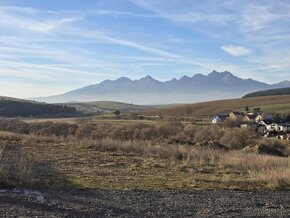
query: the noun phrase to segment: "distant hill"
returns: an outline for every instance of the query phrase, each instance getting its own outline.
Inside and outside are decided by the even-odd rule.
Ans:
[[[37,117],[43,117],[48,116],[46,117],[63,116],[67,116],[76,114],[77,112],[75,108],[63,105],[56,105],[43,103],[32,101],[1,96],[0,99],[0,116],[3,117],[32,117],[30,116]]]
[[[265,96],[282,95],[290,95],[290,87],[287,88],[271,89],[270,90],[260,91],[255,92],[247,94],[244,96],[243,97],[243,98],[256,97],[261,96]],[[288,85],[290,86],[290,84]]]
[[[120,102],[106,101],[98,101],[94,102],[84,102],[86,103],[74,102],[66,103],[65,105],[69,106],[74,107],[79,111],[86,113],[110,113],[116,110],[120,110],[121,113],[130,112],[135,112],[148,110],[153,109],[153,107],[136,105],[132,104],[128,104]]]
[[[61,102],[80,101],[78,102],[102,101],[114,101],[138,104],[141,105],[154,105],[166,104],[187,103],[213,100],[218,99],[225,99],[241,97],[247,93],[261,90],[265,90],[273,88],[279,88],[287,86],[290,82],[286,81],[272,85],[250,79],[242,79],[227,71],[221,72],[214,71],[207,75],[197,74],[192,77],[184,76],[179,79],[173,79],[169,81],[162,82],[155,79],[150,76],[147,76],[138,80],[132,80],[126,77],[122,77],[116,80],[106,80],[98,84],[92,85],[68,92],[60,95],[40,98],[35,98],[35,100],[41,99],[42,101],[54,103]]]
[[[173,108],[162,109],[152,110],[147,112],[143,112],[144,114],[149,115],[160,115],[165,117],[168,116],[172,117],[177,116],[181,117],[186,116],[211,116],[219,114],[226,113],[236,110],[244,110],[245,106],[249,106],[250,110],[255,107],[259,107],[262,111],[274,113],[290,113],[290,95],[282,95],[280,96],[270,96],[260,97],[244,98],[224,100],[212,101],[192,104],[184,105]]]

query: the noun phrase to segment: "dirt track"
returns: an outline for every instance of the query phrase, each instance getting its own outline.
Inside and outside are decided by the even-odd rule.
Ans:
[[[142,191],[134,190],[130,191],[100,190],[78,190],[44,191],[12,190],[0,190],[0,213],[2,217],[96,217],[112,216],[125,217],[150,217],[154,216],[175,217],[183,217],[187,216],[196,217],[290,217],[290,192],[279,192],[265,191],[257,192],[235,191]]]

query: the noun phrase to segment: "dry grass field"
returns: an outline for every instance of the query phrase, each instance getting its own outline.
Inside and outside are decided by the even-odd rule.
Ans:
[[[224,189],[241,189],[245,190],[260,189],[277,189],[290,190],[290,167],[289,151],[289,144],[262,141],[244,130],[209,127],[200,128],[193,125],[184,125],[176,123],[163,123],[150,126],[137,124],[124,125],[94,124],[42,123],[24,123],[20,121],[1,121],[1,129],[7,131],[0,132],[1,162],[1,184],[15,186],[36,186],[120,189]]]
[[[204,116],[213,115],[230,112],[234,110],[238,110],[243,109],[247,106],[251,108],[256,107],[260,107],[268,112],[290,112],[290,95],[285,95],[283,96],[274,96],[258,97],[235,99],[214,101],[198,103],[187,105],[180,106],[173,108],[168,108],[143,112],[145,114],[151,114],[165,116]]]
[[[64,104],[68,106],[74,107],[79,111],[85,113],[93,113],[93,114],[98,112],[103,113],[111,113],[115,111],[115,110],[119,110],[122,113],[135,112],[149,110],[154,108],[155,107],[148,106],[144,106],[131,104],[119,102],[111,101],[97,101],[93,102],[86,102],[68,103]]]

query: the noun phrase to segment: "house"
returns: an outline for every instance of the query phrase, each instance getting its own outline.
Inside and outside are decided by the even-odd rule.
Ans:
[[[264,126],[266,127],[266,131],[269,132],[277,132],[278,130],[278,124],[274,123],[273,123],[269,125]]]
[[[260,122],[264,121],[264,119],[262,115],[260,114],[256,116],[255,120],[257,123],[261,123]]]
[[[229,118],[232,120],[242,120],[244,116],[244,114],[240,112],[239,112],[234,111],[229,114]]]
[[[290,132],[290,125],[288,124],[279,124],[277,130],[278,132],[282,132],[286,133]]]
[[[258,124],[254,122],[249,122],[244,124],[243,125],[242,123],[240,127],[245,129],[248,128],[252,128],[256,129],[258,126]]]
[[[214,124],[218,124],[224,121],[229,118],[229,115],[223,114],[225,115],[218,115],[213,118],[212,119],[212,123]]]
[[[271,123],[273,119],[273,115],[271,114],[266,113],[262,113],[262,114],[257,115],[255,119],[256,122],[258,123],[262,121],[266,122],[264,123],[269,123],[269,124]]]
[[[288,134],[284,134],[286,135],[279,135],[276,137],[277,139],[290,140],[290,135]]]
[[[246,114],[243,118],[243,121],[246,122],[247,122],[250,123],[248,122],[254,123],[255,121],[256,116],[252,113],[250,113]]]

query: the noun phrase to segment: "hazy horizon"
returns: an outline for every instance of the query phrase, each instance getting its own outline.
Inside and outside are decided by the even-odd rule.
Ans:
[[[167,81],[173,78],[180,78],[185,75],[190,76],[201,73],[206,75],[213,70],[221,71],[229,71],[243,79],[249,78],[271,84],[285,80],[289,80],[290,58],[290,32],[289,28],[290,2],[283,0],[272,1],[268,0],[262,2],[257,0],[235,1],[231,0],[220,2],[212,0],[197,1],[175,0],[171,1],[159,0],[87,0],[83,1],[71,0],[52,0],[48,1],[28,0],[5,0],[0,2],[0,27],[1,31],[0,42],[0,73],[1,77],[0,88],[0,95],[22,98],[41,96],[47,96],[60,94],[89,85],[99,83],[107,79],[113,80],[123,76],[133,79],[138,79],[149,75],[160,81]]]

